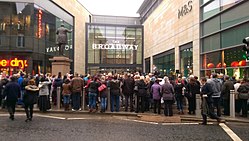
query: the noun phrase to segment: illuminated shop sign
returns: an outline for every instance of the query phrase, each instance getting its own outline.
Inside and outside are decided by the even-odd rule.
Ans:
[[[192,5],[193,1],[191,0],[189,1],[188,2],[188,3],[183,6],[179,9],[178,10],[178,19],[179,19],[187,14],[192,11],[193,7]]]
[[[21,60],[17,58],[12,59],[8,60],[4,59],[0,60],[0,67],[19,67],[23,69],[23,68],[28,67],[27,60]]]
[[[38,38],[41,38],[42,36],[42,14],[43,14],[41,9],[39,9],[38,14],[38,33],[37,34]]]
[[[46,50],[47,53],[54,52],[58,52],[59,51],[59,47],[57,46],[55,47],[47,47]],[[72,45],[65,45],[65,50],[67,51],[72,49],[73,48]]]
[[[92,49],[108,50],[136,50],[138,49],[138,45],[128,44],[120,44],[119,41],[113,41],[113,43],[107,44],[109,43],[105,44],[92,44]]]

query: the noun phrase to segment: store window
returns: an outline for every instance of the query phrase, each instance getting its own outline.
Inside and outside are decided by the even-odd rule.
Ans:
[[[180,46],[180,73],[184,76],[186,77],[192,74],[193,74],[193,50],[192,43],[192,42],[185,45]]]
[[[174,49],[167,51],[163,53],[159,54],[155,56],[153,56],[153,65],[155,65],[158,69],[160,73],[160,76],[165,76],[163,75],[172,76],[175,74],[175,56]]]
[[[202,69],[211,69],[218,68],[221,66],[219,65],[222,61],[222,57],[221,57],[222,55],[220,51],[216,51],[218,52],[214,52],[202,55]]]

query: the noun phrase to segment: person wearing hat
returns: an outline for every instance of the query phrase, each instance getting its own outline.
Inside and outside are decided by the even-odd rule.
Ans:
[[[38,103],[37,102],[37,98],[39,93],[39,87],[36,86],[36,83],[34,79],[30,79],[32,80],[29,80],[28,84],[25,88],[26,92],[24,95],[23,99],[24,105],[25,110],[27,119],[26,118],[25,122],[32,121],[33,115],[33,110],[34,104]]]
[[[9,119],[14,120],[15,109],[16,103],[18,99],[18,95],[22,94],[21,93],[21,88],[17,82],[16,83],[17,78],[14,76],[13,76],[9,79],[11,80],[6,86],[4,90],[3,98],[7,97],[6,98],[6,103],[8,111],[10,115]]]

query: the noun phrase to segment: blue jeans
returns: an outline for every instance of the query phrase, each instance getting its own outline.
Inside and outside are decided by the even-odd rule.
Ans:
[[[64,104],[69,104],[70,102],[70,95],[65,95],[64,94],[63,99]]]
[[[183,111],[183,97],[176,97],[177,107],[177,108],[179,111]]]
[[[74,110],[79,110],[80,106],[80,92],[75,92],[73,93],[72,94],[72,106]]]
[[[106,110],[107,102],[107,98],[101,98],[101,110],[104,112]]]
[[[89,92],[89,108],[91,109],[95,109],[96,107],[96,98],[97,94],[95,93],[93,93]]]
[[[117,109],[115,111],[118,112],[119,112],[120,104],[120,96],[119,95],[115,95],[111,94],[111,112],[113,112],[114,110],[114,102],[116,104],[115,108]]]

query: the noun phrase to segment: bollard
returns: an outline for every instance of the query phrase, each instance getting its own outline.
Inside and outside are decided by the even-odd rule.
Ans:
[[[235,118],[235,90],[230,90],[230,117]]]
[[[111,105],[110,94],[110,87],[108,87],[107,101],[107,111],[110,111],[111,107],[110,109]]]
[[[61,87],[57,87],[57,109],[60,109],[61,99]]]
[[[196,116],[201,116],[201,98],[200,94],[196,94]]]
[[[82,102],[82,109],[84,112],[85,108],[85,86],[83,89]]]

